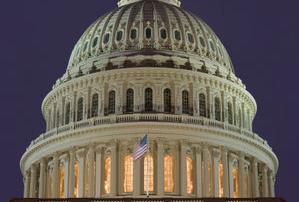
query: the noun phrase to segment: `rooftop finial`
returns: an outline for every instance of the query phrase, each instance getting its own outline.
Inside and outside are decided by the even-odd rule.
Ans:
[[[145,0],[118,0],[118,7],[120,7],[130,4],[137,2],[143,1]],[[173,5],[178,6],[176,7],[180,7],[181,3],[181,1],[179,0],[152,0],[155,1],[159,1]]]

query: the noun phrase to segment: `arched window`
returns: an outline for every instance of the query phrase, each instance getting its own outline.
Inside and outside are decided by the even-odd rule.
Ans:
[[[123,188],[125,193],[132,192],[133,192],[133,159],[132,155],[128,155],[124,157],[124,181]]]
[[[70,123],[70,103],[68,102],[66,106],[65,113],[65,123],[66,125]]]
[[[133,41],[134,40],[138,37],[138,33],[136,28],[134,28],[131,30],[130,37]]]
[[[162,40],[163,38],[163,40],[167,39],[167,32],[165,28],[161,28],[163,29],[160,29],[160,36]]]
[[[228,106],[228,120],[229,124],[233,124],[233,116],[232,105],[229,101]]]
[[[79,195],[79,189],[78,191],[79,185],[79,170],[78,161],[75,161],[74,166],[74,196],[76,199]]]
[[[164,158],[164,191],[170,193],[170,192],[174,192],[174,166],[173,157],[170,155],[166,155]]]
[[[110,91],[109,94],[109,104],[108,106],[109,114],[114,114],[115,112],[116,99],[115,98],[116,94],[115,91]]]
[[[153,90],[151,88],[147,88],[146,90],[145,88],[145,111],[148,112],[152,112],[153,110]]]
[[[221,121],[221,112],[220,99],[217,97],[216,96],[214,100],[215,114],[215,120],[220,121]]]
[[[181,41],[181,32],[179,30],[175,30],[174,32],[174,36],[177,41]]]
[[[83,98],[82,97],[78,99],[77,106],[77,121],[79,121],[83,120]]]
[[[171,90],[167,88],[167,89],[164,90],[164,112],[169,113],[171,113]]]
[[[64,192],[65,194],[64,185],[64,176],[65,178],[64,173],[64,167],[62,166],[60,166],[59,171],[59,194],[60,198],[64,198]]]
[[[91,117],[97,117],[98,115],[98,106],[99,96],[96,92],[92,97],[91,112]]]
[[[118,42],[122,40],[123,36],[123,31],[121,30],[119,30],[116,35],[116,39]]]
[[[188,156],[189,157],[186,157],[187,174],[187,192],[188,194],[192,194],[193,192],[194,185],[193,184],[193,179],[194,181],[193,176],[194,178],[193,173],[193,160],[192,158]]]
[[[150,155],[146,155],[144,159],[144,191],[148,190],[147,189],[147,185],[149,188],[149,192],[153,192],[154,190],[154,160],[152,156]]]
[[[146,39],[150,39],[152,36],[152,29],[148,27],[145,29],[145,33]]]
[[[184,90],[182,93],[182,113],[187,114],[189,113],[189,94],[187,90]]]
[[[126,111],[129,112],[134,112],[134,90],[132,89],[128,89],[127,92],[127,102]]]
[[[238,125],[240,129],[242,126],[242,113],[240,107],[238,113],[238,117],[239,121],[238,119]]]
[[[105,194],[109,194],[111,190],[111,163],[112,159],[109,155],[109,157],[106,157],[104,163],[104,192]]]
[[[205,94],[201,93],[200,95],[199,93],[199,115],[203,117],[206,117],[207,116],[206,109],[206,99]]]

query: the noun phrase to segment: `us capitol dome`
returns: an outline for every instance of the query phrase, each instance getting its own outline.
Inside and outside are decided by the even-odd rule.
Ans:
[[[252,131],[252,123],[257,111],[257,106],[255,100],[235,73],[229,54],[217,36],[205,22],[193,14],[182,9],[180,0],[118,0],[118,8],[100,17],[86,30],[73,49],[66,72],[56,82],[42,104],[42,112],[47,125],[46,131],[33,141],[21,158],[20,165],[24,181],[24,198],[93,198],[146,197],[146,171],[149,171],[149,192],[152,197],[175,197],[190,198],[229,197],[233,198],[274,197],[275,178],[278,168],[278,159],[266,141]],[[134,145],[140,141],[144,134],[148,134],[149,142],[149,151],[141,160],[133,161]]]

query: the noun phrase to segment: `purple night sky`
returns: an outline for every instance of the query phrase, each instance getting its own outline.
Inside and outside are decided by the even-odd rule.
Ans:
[[[298,51],[299,39],[299,1],[293,0],[282,1],[270,0],[183,0],[183,7],[201,17],[209,24],[220,38],[228,50],[235,66],[237,76],[241,78],[258,103],[258,111],[254,126],[255,132],[268,141],[279,158],[280,164],[276,185],[277,195],[285,197],[288,202],[297,202],[299,187],[299,159],[298,154],[299,136],[298,132],[299,74],[299,55]],[[0,201],[7,201],[12,197],[23,195],[23,185],[19,167],[19,161],[23,153],[32,140],[44,131],[45,126],[41,113],[41,102],[57,79],[65,72],[68,60],[75,43],[86,28],[98,17],[116,7],[116,0],[1,0],[0,13],[0,23],[1,27],[0,38],[0,64],[3,77],[0,80],[1,106],[0,121],[0,148],[1,156],[0,175],[1,184]]]

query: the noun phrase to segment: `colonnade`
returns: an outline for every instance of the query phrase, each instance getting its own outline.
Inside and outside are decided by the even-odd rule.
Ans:
[[[155,186],[153,194],[161,197],[172,195],[178,195],[186,197],[230,197],[234,198],[253,197],[274,197],[274,172],[256,158],[247,156],[242,152],[231,151],[227,148],[222,147],[218,148],[210,146],[207,144],[193,144],[182,141],[177,143],[177,150],[171,153],[179,160],[175,162],[174,170],[176,170],[174,178],[174,189],[173,193],[166,193],[164,187],[164,165],[163,160],[167,150],[169,150],[168,143],[159,139],[150,141],[151,153],[153,154],[155,170],[154,175]],[[120,167],[121,156],[122,156],[119,144],[120,142],[117,141],[112,143],[96,145],[91,145],[78,149],[74,148],[66,152],[58,152],[33,164],[24,174],[24,197],[27,198],[62,198],[85,197],[96,197],[94,198],[128,195],[135,197],[144,195],[143,184],[143,161],[133,161],[133,191],[125,194],[120,185],[123,181],[121,173],[124,169]],[[111,156],[111,167],[107,176],[104,160],[106,156]],[[107,193],[104,181],[109,176],[109,193]],[[192,168],[188,167],[186,160],[189,155],[192,159]],[[187,172],[192,172],[192,180],[188,179]],[[187,186],[192,188],[191,192],[187,192]]]

